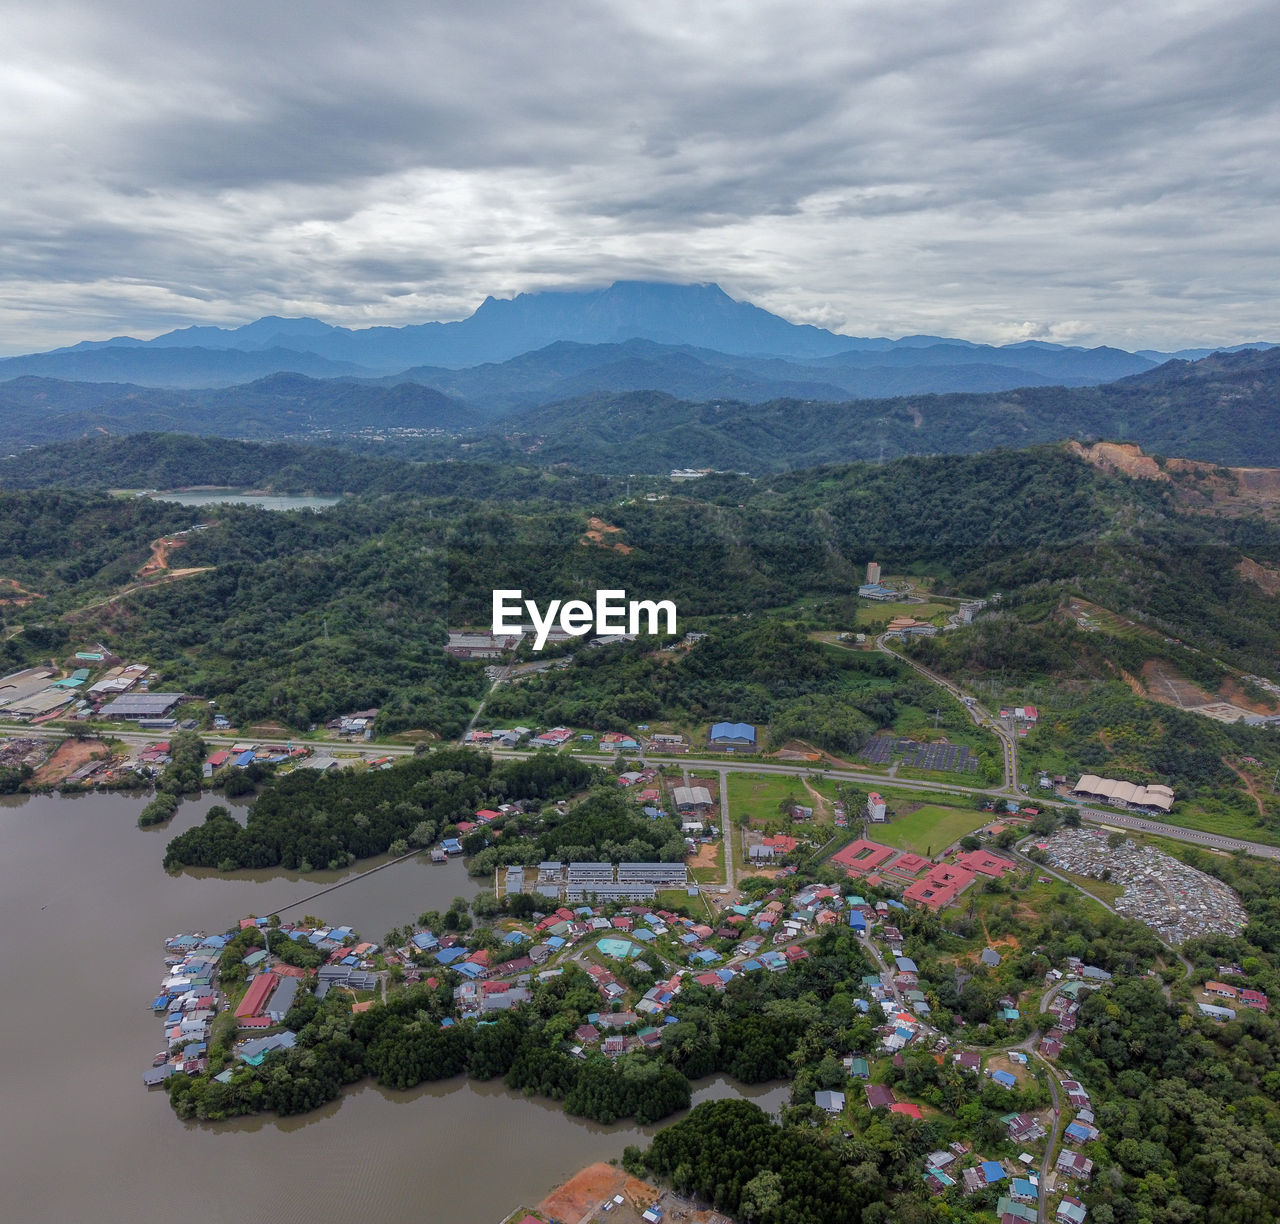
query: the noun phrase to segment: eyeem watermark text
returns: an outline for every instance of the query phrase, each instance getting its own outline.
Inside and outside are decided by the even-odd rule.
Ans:
[[[492,632],[496,635],[521,633],[525,616],[532,622],[535,631],[534,650],[539,651],[545,646],[549,633],[555,625],[572,637],[590,633],[599,636],[676,633],[677,611],[673,601],[628,600],[624,590],[601,590],[596,592],[594,604],[583,600],[551,601],[544,613],[533,600],[524,599],[522,589],[492,591]]]

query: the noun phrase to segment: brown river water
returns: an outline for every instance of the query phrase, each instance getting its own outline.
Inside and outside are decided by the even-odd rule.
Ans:
[[[144,800],[105,794],[73,797],[0,798],[0,1183],[4,1219],[40,1224],[175,1224],[310,1224],[333,1221],[497,1223],[519,1204],[532,1205],[582,1165],[619,1156],[627,1143],[644,1143],[656,1128],[598,1125],[566,1116],[552,1103],[461,1078],[400,1093],[365,1082],[319,1111],[286,1121],[270,1116],[217,1124],[182,1123],[172,1114],[162,1091],[143,1088],[141,1074],[163,1043],[160,1020],[149,1010],[163,971],[163,939],[180,931],[221,931],[247,913],[312,914],[380,941],[385,930],[478,889],[458,860],[444,866],[408,859],[289,912],[288,903],[357,872],[279,875],[261,872],[167,875],[160,866],[166,841],[199,820],[215,799],[185,802],[170,825],[142,831],[134,825]],[[747,1089],[717,1078],[696,1086],[695,1101],[742,1094],[775,1111],[785,1098],[786,1086]]]

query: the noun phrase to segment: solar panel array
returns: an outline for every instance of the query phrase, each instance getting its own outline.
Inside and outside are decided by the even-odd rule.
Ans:
[[[864,747],[859,755],[862,760],[872,764],[889,764],[895,743],[893,737],[887,736],[878,736],[871,739]]]
[[[914,750],[908,749],[902,761],[903,765],[912,768],[929,770],[968,772],[976,772],[978,763],[976,758],[972,757],[967,746],[941,743],[912,745]]]
[[[905,738],[898,738],[891,735],[880,735],[870,740],[859,753],[860,759],[872,765],[888,765],[895,753],[903,754],[901,764],[906,767],[927,770],[963,772],[977,772],[978,760],[973,756],[967,746],[942,743],[924,744]]]

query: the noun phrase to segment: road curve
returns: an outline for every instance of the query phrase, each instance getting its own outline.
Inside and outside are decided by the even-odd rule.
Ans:
[[[1015,737],[981,706],[957,685],[944,677],[887,645],[887,633],[876,638],[877,648],[910,668],[934,685],[942,689],[958,701],[967,712],[976,726],[992,732],[1000,743],[1002,752],[1003,778],[1002,791],[1018,793],[1018,764]]]

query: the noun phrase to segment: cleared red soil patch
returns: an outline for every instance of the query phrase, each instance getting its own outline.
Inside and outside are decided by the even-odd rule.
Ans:
[[[697,854],[687,861],[690,869],[705,868],[713,869],[717,867],[717,851],[718,847],[716,843],[700,845]]]
[[[622,528],[609,524],[595,516],[588,518],[588,529],[582,538],[582,542],[617,551],[625,555],[633,551],[632,547],[619,541],[611,541],[606,537],[611,534],[621,533]]]
[[[45,595],[23,588],[16,580],[5,578],[0,578],[0,603],[7,604],[18,607],[25,606],[37,599],[43,599]]]
[[[1070,442],[1069,448],[1092,465],[1104,471],[1118,472],[1133,478],[1163,482],[1172,485],[1176,499],[1186,510],[1230,515],[1257,514],[1274,518],[1280,506],[1280,468],[1221,468],[1216,464],[1179,458],[1167,458],[1161,465],[1133,444],[1098,443],[1088,447]]]
[[[60,744],[48,761],[33,773],[29,783],[34,786],[53,785],[63,780],[77,769],[95,759],[107,759],[110,752],[101,743],[85,740],[67,739]]]
[[[631,1177],[618,1168],[599,1162],[587,1167],[554,1191],[537,1205],[536,1210],[545,1216],[576,1224],[607,1199],[621,1193],[630,1203],[646,1206],[657,1198],[657,1191],[646,1183]]]
[[[1161,660],[1149,660],[1143,665],[1141,676],[1149,697],[1157,702],[1182,708],[1192,708],[1211,703],[1215,699],[1201,688],[1185,678]]]
[[[1236,565],[1236,572],[1243,578],[1255,584],[1267,594],[1272,596],[1280,594],[1280,571],[1254,561],[1249,558],[1245,557]]]
[[[140,577],[150,576],[168,568],[169,564],[168,559],[170,550],[180,547],[186,542],[180,539],[166,538],[161,538],[152,542],[150,558],[137,572]]]

